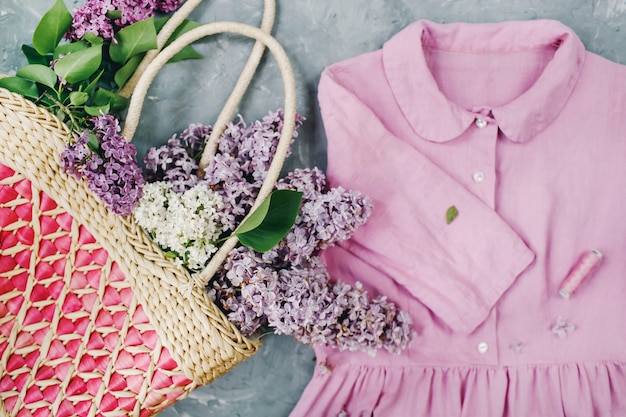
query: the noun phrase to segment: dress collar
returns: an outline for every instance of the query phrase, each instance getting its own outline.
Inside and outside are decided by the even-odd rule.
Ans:
[[[415,132],[425,139],[437,142],[444,142],[460,136],[476,119],[475,114],[450,101],[440,90],[426,62],[424,46],[434,46],[438,48],[471,53],[501,53],[545,47],[552,45],[557,48],[553,57],[534,84],[525,92],[509,103],[491,109],[491,114],[504,134],[515,143],[529,140],[548,126],[559,114],[573,91],[584,62],[585,48],[573,31],[559,22],[551,20],[517,21],[477,24],[461,23],[438,24],[425,20],[420,20],[404,29],[383,45],[383,63],[386,76],[396,100]]]

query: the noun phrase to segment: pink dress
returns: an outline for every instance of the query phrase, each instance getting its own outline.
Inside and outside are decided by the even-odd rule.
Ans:
[[[325,260],[333,277],[348,282],[361,281],[369,292],[386,294],[412,316],[417,335],[412,347],[397,356],[380,350],[376,356],[316,347],[318,368],[291,416],[470,417],[566,417],[626,416],[626,68],[586,51],[573,31],[554,20],[487,24],[439,24],[419,20],[388,41],[382,49],[331,66],[323,73],[318,95],[328,139],[328,174],[331,184],[361,190],[372,198],[375,210],[367,224],[351,240],[326,252]],[[568,299],[558,294],[562,282],[583,254],[595,248],[605,257]],[[459,215],[448,224],[445,213],[454,205]]]

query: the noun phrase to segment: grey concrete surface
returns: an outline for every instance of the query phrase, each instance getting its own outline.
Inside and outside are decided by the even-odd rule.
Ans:
[[[361,53],[378,49],[384,41],[413,21],[424,18],[440,22],[464,21],[485,22],[547,18],[559,20],[576,31],[588,49],[612,61],[626,64],[626,0],[303,0],[278,0],[278,14],[273,34],[281,42],[291,59],[298,83],[298,111],[307,118],[286,167],[325,165],[325,138],[316,102],[316,89],[321,71],[329,64]],[[286,337],[269,335],[264,337],[265,344],[260,353],[210,385],[197,390],[186,399],[162,413],[163,417],[237,416],[274,417],[287,416],[295,404],[311,375],[314,362],[313,350]],[[168,66],[159,75],[150,91],[136,139],[141,156],[147,147],[160,144],[192,122],[212,123],[229,93],[249,53],[251,42],[236,36],[223,35],[204,40],[197,47],[206,57],[203,61],[183,62]],[[28,43],[37,21],[53,0],[0,0],[0,73],[11,74],[24,63],[20,51],[21,44]],[[266,58],[239,110],[248,121],[261,117],[270,110],[281,107],[282,97],[281,81],[272,58]],[[263,0],[206,0],[191,16],[199,21],[231,20],[258,25],[262,14]],[[69,8],[82,4],[83,0],[65,0]]]

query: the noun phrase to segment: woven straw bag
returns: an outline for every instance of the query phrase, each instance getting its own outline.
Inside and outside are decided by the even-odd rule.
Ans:
[[[229,239],[215,255],[207,268],[193,277],[185,270],[174,265],[136,224],[131,217],[123,218],[112,213],[80,182],[63,173],[59,163],[59,156],[69,133],[68,128],[51,114],[17,95],[0,88],[0,414],[10,416],[149,416],[182,398],[199,385],[207,384],[256,352],[258,343],[244,337],[212,302],[203,288],[236,244],[236,239]],[[273,1],[267,0],[262,29],[238,23],[222,22],[203,25],[189,32],[158,53],[149,54],[141,68],[141,76],[132,83],[134,88],[124,132],[129,139],[133,136],[146,92],[156,73],[176,52],[197,39],[221,32],[237,33],[257,40],[250,58],[216,123],[201,163],[205,167],[216,148],[222,125],[232,116],[267,45],[277,60],[285,86],[285,120],[279,144],[270,171],[258,197],[257,205],[271,192],[284,161],[295,124],[295,85],[288,60],[281,46],[266,32],[273,22]],[[189,0],[170,21],[181,21],[200,0]]]

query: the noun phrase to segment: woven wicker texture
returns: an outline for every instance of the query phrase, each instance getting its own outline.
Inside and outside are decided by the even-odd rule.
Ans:
[[[62,406],[70,410],[69,415],[98,415],[87,408],[87,400],[104,415],[139,415],[143,406],[148,414],[159,407],[155,398],[178,397],[198,385],[209,383],[255,352],[257,344],[243,337],[211,301],[202,288],[193,288],[187,298],[178,289],[190,280],[188,273],[172,264],[130,218],[122,218],[111,213],[93,196],[84,183],[76,181],[61,172],[57,157],[68,135],[67,128],[52,115],[19,96],[0,88],[0,163],[4,165],[1,189],[0,298],[0,385],[0,412],[10,415],[26,415],[22,406],[25,400],[33,401],[26,408],[43,406],[44,415],[63,415]],[[123,375],[128,391],[119,397],[111,396],[120,379]],[[105,337],[112,324],[119,336],[117,345]],[[102,318],[98,321],[100,311],[112,314],[112,323]],[[61,362],[70,364],[72,368],[57,370]],[[103,413],[116,397],[111,413]],[[144,379],[128,378],[134,372]],[[167,360],[168,353],[176,366]],[[49,406],[54,393],[58,396]],[[85,384],[77,390],[81,379]],[[104,348],[97,335],[103,338]]]
[[[56,416],[133,414],[148,415],[161,409],[196,386],[188,379],[164,347],[120,268],[90,233],[44,193],[32,188],[32,183],[4,165],[0,165],[0,319],[0,363],[6,371],[0,381],[0,396],[9,415],[51,415]],[[35,279],[30,279],[33,268]]]

